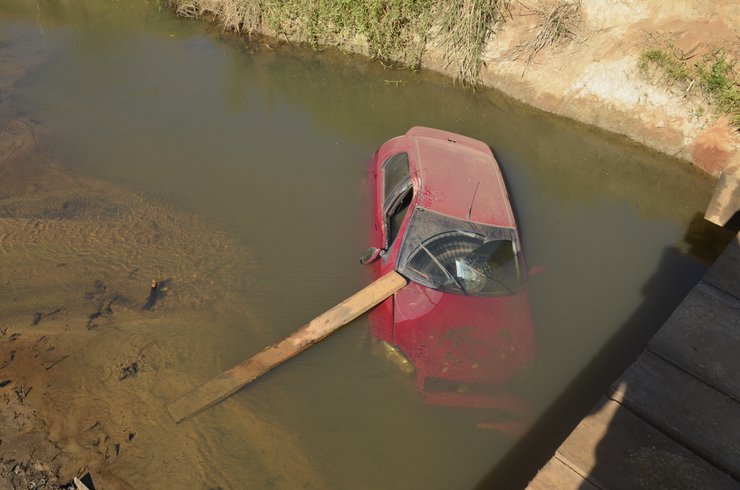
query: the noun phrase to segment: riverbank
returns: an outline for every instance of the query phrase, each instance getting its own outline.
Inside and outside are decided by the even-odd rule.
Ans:
[[[569,2],[561,0],[473,2],[462,7],[437,6],[433,1],[396,4],[389,0],[371,8],[334,6],[308,2],[291,9],[292,2],[278,4],[221,0],[169,0],[179,15],[196,17],[209,16],[228,29],[248,35],[259,33],[294,42],[304,42],[319,46],[334,46],[391,63],[434,70],[467,82],[478,81],[543,110],[621,134],[658,151],[684,159],[716,177],[734,159],[740,158],[740,134],[738,128],[737,74],[731,63],[740,57],[740,42],[735,35],[740,24],[740,7],[732,0],[722,0],[708,4],[699,0],[685,0],[668,4],[655,0],[631,1],[582,0]],[[702,80],[668,78],[661,67],[645,62],[646,54],[665,51],[679,53],[680,61],[690,68],[699,65],[707,69],[731,67],[722,74],[729,81],[730,107],[722,106],[714,96],[702,89]]]

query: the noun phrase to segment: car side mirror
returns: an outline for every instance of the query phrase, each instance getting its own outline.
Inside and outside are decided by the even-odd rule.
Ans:
[[[535,277],[541,274],[545,271],[545,267],[540,265],[536,265],[536,266],[531,267],[528,272],[528,276],[531,277]]]
[[[374,247],[370,247],[361,255],[360,259],[360,263],[364,265],[368,265],[378,259],[383,251],[384,250]]]

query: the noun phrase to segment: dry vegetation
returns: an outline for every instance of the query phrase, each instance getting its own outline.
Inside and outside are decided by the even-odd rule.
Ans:
[[[469,82],[477,82],[484,63],[483,56],[483,51],[488,38],[503,21],[509,16],[509,0],[467,0],[463,2],[449,2],[441,1],[438,6],[440,23],[439,30],[440,43],[443,49],[447,66],[455,66],[459,79]]]
[[[195,17],[213,14],[226,29],[242,33],[267,32],[296,41],[309,43],[315,46],[352,44],[365,46],[367,53],[372,57],[388,64],[401,64],[415,69],[420,66],[421,58],[432,38],[441,45],[448,66],[453,67],[458,79],[468,83],[477,83],[483,63],[483,50],[491,34],[506,18],[510,0],[466,0],[459,2],[449,2],[442,0],[366,0],[360,1],[334,0],[169,0],[180,16]]]
[[[580,8],[581,10],[581,0],[566,0],[557,2],[546,8],[538,7],[533,9],[541,19],[534,37],[522,45],[523,51],[529,54],[527,60],[530,63],[536,54],[546,47],[574,39],[577,35],[577,30],[581,21]]]

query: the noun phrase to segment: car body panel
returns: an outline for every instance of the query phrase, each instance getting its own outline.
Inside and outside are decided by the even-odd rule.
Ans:
[[[426,137],[415,141],[419,163],[417,177],[420,188],[419,204],[424,208],[446,215],[498,226],[515,227],[513,216],[501,174],[489,149],[486,154],[480,150],[438,139]]]

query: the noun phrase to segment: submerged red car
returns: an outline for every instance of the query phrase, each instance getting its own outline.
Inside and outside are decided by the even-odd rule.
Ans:
[[[369,316],[374,336],[415,368],[417,384],[427,401],[437,404],[497,408],[512,412],[522,409],[520,402],[507,391],[506,384],[527,366],[534,354],[534,333],[526,281],[527,275],[516,224],[502,175],[490,148],[478,140],[445,131],[415,126],[404,135],[387,141],[372,155],[371,178],[373,193],[371,248],[362,256],[361,263],[372,264],[377,277],[395,269],[410,281],[407,285],[376,308]]]

